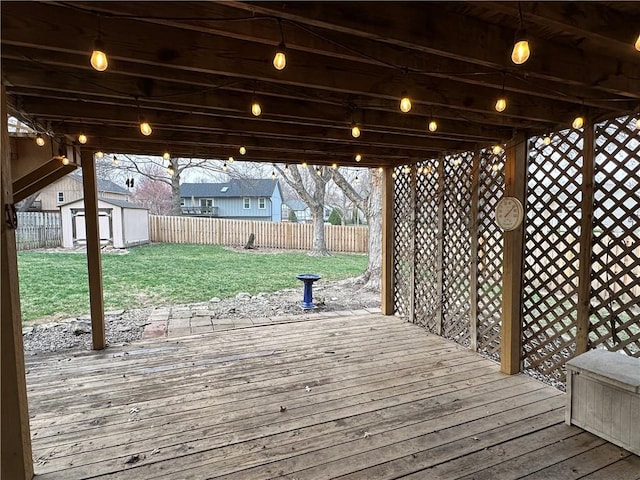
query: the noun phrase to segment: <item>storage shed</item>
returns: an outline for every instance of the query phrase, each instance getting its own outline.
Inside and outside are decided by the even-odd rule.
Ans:
[[[98,199],[99,219],[100,245],[110,245],[116,248],[125,248],[137,245],[149,243],[149,226],[148,209],[126,201],[102,198]],[[79,199],[61,206],[63,245],[66,249],[86,244],[85,210],[84,199]]]

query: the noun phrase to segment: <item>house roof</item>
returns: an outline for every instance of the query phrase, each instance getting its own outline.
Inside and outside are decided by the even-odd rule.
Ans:
[[[291,210],[298,211],[303,211],[309,208],[308,207],[303,201],[294,199],[295,200],[290,200],[286,202],[286,204]]]
[[[98,192],[105,192],[125,194],[129,194],[129,191],[123,187],[109,180],[105,179],[97,178],[97,186]],[[68,175],[72,178],[77,181],[82,182],[82,175],[81,171],[76,171]]]
[[[273,195],[275,188],[279,186],[278,180],[270,179],[233,179],[225,183],[183,183],[180,187],[180,198],[221,198],[244,197],[270,197]]]

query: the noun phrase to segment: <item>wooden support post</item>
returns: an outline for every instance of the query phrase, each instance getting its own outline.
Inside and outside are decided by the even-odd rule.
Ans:
[[[588,350],[589,340],[591,280],[593,229],[594,174],[595,160],[595,136],[594,127],[591,121],[587,121],[584,127],[583,152],[583,160],[582,201],[581,206],[582,214],[580,244],[579,267],[578,302],[577,309],[576,356]]]
[[[393,174],[393,167],[386,167],[383,172],[382,195],[382,265],[381,270],[382,274],[381,295],[381,310],[383,315],[394,315],[393,274],[393,249],[394,227],[393,196],[394,194],[392,172]]]
[[[471,349],[477,352],[478,334],[478,242],[479,228],[478,224],[479,218],[479,186],[480,164],[480,151],[476,149],[473,159],[472,167],[471,190],[470,232],[471,245],[470,268],[470,312],[469,316],[470,326],[470,335]]]
[[[81,162],[83,174],[83,185],[85,210],[86,242],[89,286],[90,308],[92,330],[93,350],[102,350],[105,346],[105,331],[101,258],[98,209],[97,186],[94,155],[89,151],[83,151],[81,155]]]
[[[444,278],[444,251],[444,194],[445,180],[444,176],[445,168],[444,169],[445,156],[440,154],[438,160],[437,168],[438,176],[438,187],[437,191],[438,201],[438,215],[436,263],[437,275],[437,308],[435,312],[436,320],[436,326],[435,333],[439,335],[443,334],[443,326]]]
[[[518,135],[508,145],[506,151],[505,180],[505,196],[511,196],[517,198],[525,208],[525,218],[520,227],[504,234],[503,275],[502,308],[503,312],[501,330],[501,371],[508,374],[514,374],[519,372],[521,367],[522,319],[522,280],[524,245],[524,236],[526,221],[526,189],[528,146],[528,141],[526,135]]]
[[[12,218],[13,197],[10,153],[10,145],[7,126],[6,94],[4,84],[1,88],[1,106],[0,110],[2,135],[1,150],[1,162],[2,208],[0,257],[1,267],[1,324],[0,328],[1,356],[0,364],[1,372],[1,445],[0,478],[19,480],[30,480],[34,474],[32,456],[26,387],[22,333],[22,324],[17,263],[15,227],[8,224],[5,212],[9,211],[9,218]]]
[[[410,246],[411,250],[409,255],[410,263],[409,297],[409,303],[408,322],[416,323],[415,309],[416,301],[416,235],[417,229],[416,222],[417,214],[416,216],[417,178],[417,168],[416,164],[412,164],[410,170],[410,208],[411,212],[410,217],[411,233]]]

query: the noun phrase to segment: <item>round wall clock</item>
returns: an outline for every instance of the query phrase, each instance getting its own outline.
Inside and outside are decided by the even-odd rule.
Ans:
[[[495,219],[498,226],[504,231],[510,231],[514,230],[520,226],[523,220],[524,214],[524,210],[520,201],[514,197],[504,197],[496,204],[495,215]]]

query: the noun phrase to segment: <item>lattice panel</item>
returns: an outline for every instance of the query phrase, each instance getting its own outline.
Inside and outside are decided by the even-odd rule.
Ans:
[[[405,167],[395,167],[393,174],[394,184],[393,188],[394,231],[393,255],[394,269],[394,309],[396,314],[406,317],[410,315],[410,298],[412,290],[412,272],[414,233],[414,226],[413,211],[414,207],[412,187],[411,170]]]
[[[415,247],[416,251],[415,264],[415,322],[425,326],[430,332],[440,333],[440,309],[441,297],[438,286],[438,240],[443,234],[438,228],[438,213],[441,194],[439,188],[438,159],[423,161],[417,165],[416,190],[416,209],[415,228],[416,234]]]
[[[504,191],[506,157],[504,151],[497,155],[489,149],[481,151],[478,176],[478,224],[477,228],[478,240],[478,265],[477,296],[478,336],[477,341],[478,351],[491,355],[495,358],[499,359],[501,335],[503,252],[503,232],[495,222],[495,208],[498,201],[503,197]]]
[[[554,134],[551,144],[546,145],[541,138],[533,138],[530,143],[530,156],[528,170],[528,189],[523,278],[523,357],[526,368],[532,368],[556,380],[565,380],[564,363],[575,352],[575,321],[577,317],[577,295],[581,206],[582,158],[583,137],[580,130],[566,130]]]
[[[443,286],[443,324],[442,335],[465,345],[469,345],[470,329],[470,273],[471,251],[471,232],[470,225],[473,152],[465,152],[446,156],[444,162],[445,181],[444,198]]]
[[[589,338],[591,347],[604,347],[610,350],[621,350],[632,356],[640,357],[640,138],[635,124],[638,117],[624,117],[596,125],[596,131],[593,232],[591,301],[591,310]]]

